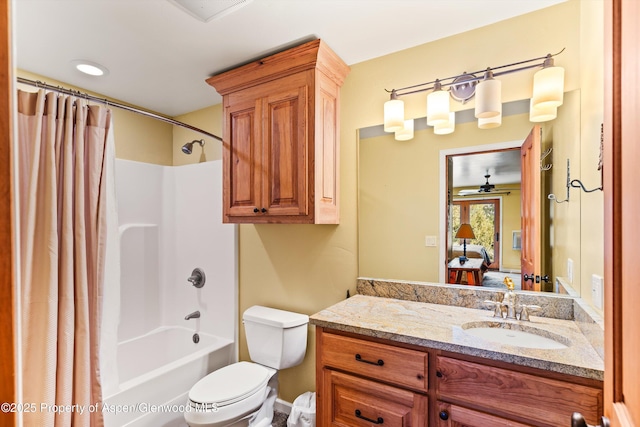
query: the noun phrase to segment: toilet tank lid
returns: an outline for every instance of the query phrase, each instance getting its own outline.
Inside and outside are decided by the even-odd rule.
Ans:
[[[309,316],[307,315],[257,305],[249,308],[243,313],[243,321],[250,321],[277,327],[286,328],[290,328],[300,326],[309,322]]]

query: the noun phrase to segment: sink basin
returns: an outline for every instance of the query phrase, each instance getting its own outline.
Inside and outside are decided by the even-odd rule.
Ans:
[[[508,345],[526,348],[541,349],[549,350],[566,348],[571,344],[568,339],[560,335],[541,329],[527,325],[513,323],[494,321],[491,322],[485,321],[479,322],[469,322],[462,325],[464,332],[487,341]]]

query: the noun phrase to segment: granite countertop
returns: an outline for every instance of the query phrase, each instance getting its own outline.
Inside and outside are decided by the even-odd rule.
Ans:
[[[355,295],[311,316],[309,321],[317,326],[405,343],[454,352],[593,379],[602,380],[604,376],[604,362],[581,331],[574,321],[532,316],[529,322],[494,319],[492,310],[486,310],[362,295]],[[568,348],[545,350],[500,344],[475,337],[465,332],[461,325],[470,322],[485,322],[498,321],[509,322],[543,330],[550,334],[560,335],[568,340]]]

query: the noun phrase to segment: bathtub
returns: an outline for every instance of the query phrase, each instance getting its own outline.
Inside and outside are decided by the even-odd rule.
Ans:
[[[211,372],[235,361],[235,350],[233,341],[200,332],[198,344],[193,342],[194,330],[180,327],[161,327],[141,336],[118,343],[117,355],[119,390],[106,397],[99,409],[103,411],[106,427],[161,427],[185,426],[183,413],[189,389],[200,379]]]

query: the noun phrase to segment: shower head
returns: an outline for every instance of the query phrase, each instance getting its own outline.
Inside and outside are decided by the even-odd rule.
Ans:
[[[182,147],[182,152],[188,155],[192,154],[193,144],[195,143],[200,144],[203,148],[205,140],[200,139],[202,140],[194,140],[190,142],[185,143]]]

